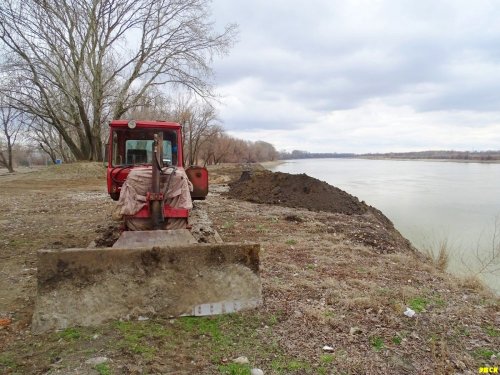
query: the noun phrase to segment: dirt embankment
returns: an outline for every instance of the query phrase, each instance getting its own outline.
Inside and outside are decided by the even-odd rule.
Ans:
[[[366,204],[362,203],[355,197],[327,183],[303,174],[295,175],[286,173],[265,171],[259,171],[253,172],[249,171],[242,174],[240,179],[230,184],[230,189],[229,194],[231,197],[257,203],[272,204],[278,204],[290,207],[295,207],[304,208],[316,211],[321,211],[346,214],[363,214],[367,212],[369,208]]]
[[[325,219],[327,233],[337,232],[348,236],[358,242],[369,246],[380,252],[408,251],[414,251],[412,246],[394,227],[393,223],[377,209],[362,202],[356,197],[336,187],[305,174],[292,174],[256,169],[258,170],[245,170],[238,179],[230,183],[228,196],[234,199],[245,200],[249,202],[282,206],[336,214],[341,214],[338,220]]]

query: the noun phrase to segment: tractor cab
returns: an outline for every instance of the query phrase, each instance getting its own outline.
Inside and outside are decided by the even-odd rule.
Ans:
[[[155,121],[115,120],[110,123],[110,135],[108,147],[107,186],[111,199],[118,200],[121,188],[131,169],[138,167],[151,166],[155,161],[153,157],[154,153],[153,149],[155,140],[155,134],[160,136],[162,153],[161,162],[161,167],[171,167],[183,168],[182,138],[181,125],[176,123],[170,122]],[[204,199],[208,192],[208,174],[206,168],[194,166],[190,166],[185,172],[194,187],[192,195],[192,199]]]

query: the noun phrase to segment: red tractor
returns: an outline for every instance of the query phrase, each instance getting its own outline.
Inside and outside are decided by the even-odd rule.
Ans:
[[[204,199],[208,192],[208,171],[201,167],[189,167],[184,172],[181,125],[172,122],[118,120],[110,122],[110,141],[108,148],[107,186],[110,196],[118,201],[115,208],[123,220],[126,228],[111,248],[51,249],[38,251],[38,285],[31,330],[38,333],[78,325],[93,326],[115,319],[128,319],[133,314],[170,316],[223,314],[255,307],[262,303],[261,284],[259,274],[259,243],[223,243],[219,236],[214,236],[215,242],[199,243],[191,232],[188,218],[193,199]]]
[[[110,135],[107,153],[108,157],[107,176],[107,189],[112,199],[118,200],[123,185],[131,171],[137,168],[151,168],[153,177],[152,187],[146,199],[151,202],[133,216],[137,218],[146,218],[151,217],[155,221],[155,215],[161,216],[161,220],[172,218],[187,218],[189,214],[188,210],[169,206],[163,203],[163,196],[159,195],[159,183],[162,168],[171,167],[184,170],[183,159],[182,138],[181,125],[173,122],[153,121],[115,120],[110,122]],[[206,168],[197,166],[190,166],[184,171],[194,187],[190,198],[204,200],[208,193],[208,173]],[[157,209],[164,211],[154,214],[155,201],[161,203]]]

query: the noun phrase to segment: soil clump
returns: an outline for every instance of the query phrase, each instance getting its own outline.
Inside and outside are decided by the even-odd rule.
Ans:
[[[114,243],[118,240],[123,229],[120,225],[115,223],[105,226],[99,225],[95,232],[98,234],[94,241],[95,247],[101,248],[104,247],[112,247]]]

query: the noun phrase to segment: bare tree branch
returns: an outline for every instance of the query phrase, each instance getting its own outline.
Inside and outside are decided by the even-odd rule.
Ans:
[[[203,97],[214,96],[210,81],[212,72],[210,67],[213,56],[226,54],[236,38],[236,25],[229,25],[221,32],[216,32],[210,18],[208,0],[56,0],[52,1],[26,0],[4,0],[0,5],[0,38],[9,52],[7,56],[9,75],[16,78],[16,86],[7,94],[14,108],[24,111],[36,118],[48,129],[55,129],[76,159],[102,160],[102,127],[111,118],[119,118],[141,104],[152,88],[168,86],[185,88]]]
[[[4,95],[0,94],[0,166],[6,167],[10,173],[14,172],[13,155],[13,149],[23,128],[25,125],[25,118],[22,113],[11,106]]]

